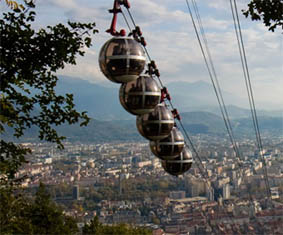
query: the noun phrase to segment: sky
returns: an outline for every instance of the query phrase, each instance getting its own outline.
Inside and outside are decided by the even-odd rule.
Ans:
[[[211,83],[201,52],[186,4],[186,0],[129,0],[131,6],[130,10],[136,22],[140,27],[147,42],[147,49],[150,55],[156,62],[161,74],[161,79],[164,84],[175,81],[195,82],[200,80]],[[255,22],[245,18],[240,11],[247,8],[248,0],[237,0],[243,37],[256,106],[260,108],[283,110],[283,41],[282,32],[271,33],[260,21]],[[86,50],[85,56],[78,59],[76,66],[66,66],[64,70],[60,70],[57,74],[80,78],[95,83],[104,83],[108,81],[100,71],[98,63],[98,55],[101,47],[112,36],[104,31],[110,27],[112,15],[107,12],[113,5],[113,0],[36,0],[36,9],[37,15],[34,27],[39,28],[69,21],[95,22],[100,33],[93,35],[93,46]],[[215,68],[221,88],[242,98],[247,99],[247,95],[232,18],[229,0],[196,0],[198,6]],[[127,29],[127,26],[121,14],[119,13],[117,29]],[[7,10],[3,0],[0,7],[1,12]],[[126,9],[122,9],[130,21]]]

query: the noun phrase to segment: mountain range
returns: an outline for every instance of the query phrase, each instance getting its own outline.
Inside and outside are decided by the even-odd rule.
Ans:
[[[57,93],[61,94],[70,93],[74,94],[74,99],[76,106],[79,111],[87,111],[89,115],[92,119],[87,127],[81,127],[78,125],[63,125],[57,128],[60,135],[66,136],[69,141],[94,142],[129,141],[143,140],[136,129],[135,116],[128,113],[121,107],[118,96],[119,90],[119,84],[113,84],[109,87],[97,84],[93,84],[87,81],[65,77],[61,77],[56,88]],[[224,123],[217,106],[213,104],[212,99],[214,98],[211,85],[204,82],[189,83],[181,82],[175,82],[166,85],[173,98],[173,103],[179,105],[183,124],[186,130],[192,134],[201,134],[221,135],[226,134]],[[236,136],[246,135],[253,135],[254,132],[249,110],[232,105],[228,105],[227,109],[231,119],[231,123]],[[282,111],[271,111],[258,110],[260,130],[265,133],[278,136],[282,136],[283,130]],[[37,137],[37,131],[34,127],[26,131],[23,141],[36,141]],[[3,137],[4,139],[15,140],[9,131]],[[232,99],[238,99],[227,92],[223,91],[223,95],[228,96]]]
[[[90,122],[87,127],[81,127],[77,124],[73,125],[63,125],[56,128],[57,132],[61,135],[66,136],[68,141],[73,142],[79,141],[92,143],[95,142],[110,142],[133,141],[140,141],[144,140],[137,131],[135,119],[134,118],[130,120],[120,120],[104,121],[93,119]],[[227,134],[224,123],[221,117],[215,114],[207,112],[188,112],[184,113],[181,113],[182,121],[184,128],[191,134],[204,134],[222,136]],[[282,136],[283,130],[283,125],[282,118],[278,117],[259,117],[259,124],[261,132],[262,133],[274,136]],[[231,123],[236,138],[240,138],[242,136],[254,138],[254,131],[251,119],[247,118],[233,119]],[[26,131],[25,136],[19,140],[21,141],[28,142],[37,142],[37,129],[33,127]],[[13,138],[11,130],[1,135],[4,140],[17,141]]]
[[[121,106],[119,100],[119,90],[120,84],[108,83],[108,87],[104,86],[104,84],[96,84],[80,79],[68,77],[60,77],[56,90],[60,94],[70,93],[74,94],[74,100],[78,110],[88,112],[89,116],[99,120],[127,120],[135,118],[125,111]],[[220,115],[220,113],[215,95],[211,84],[201,81],[192,83],[186,82],[175,82],[167,84],[166,85],[171,95],[173,104],[178,108],[179,112],[183,112],[202,111],[209,112]],[[250,117],[250,110],[233,105],[233,104],[243,103],[242,99],[226,91],[222,91],[227,106],[227,110],[231,118],[245,118]],[[259,116],[282,117],[283,110],[268,111],[262,110],[257,110]]]

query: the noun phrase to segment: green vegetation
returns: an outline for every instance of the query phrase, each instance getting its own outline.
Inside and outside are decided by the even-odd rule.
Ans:
[[[145,198],[149,198],[153,200],[162,200],[169,196],[169,191],[180,190],[186,190],[185,186],[183,181],[174,179],[170,180],[166,180],[154,179],[151,177],[146,177],[137,177],[133,179],[124,179],[121,183],[121,193],[119,187],[119,182],[104,182],[102,187],[96,185],[94,186],[89,186],[88,190],[81,189],[81,196],[85,198],[83,205],[84,210],[94,210],[98,209],[97,204],[102,201],[106,199],[112,201],[126,200],[133,201],[144,201]],[[138,209],[141,211],[142,215],[148,215],[149,211],[145,205]]]
[[[94,217],[90,222],[90,223],[85,225],[83,228],[83,235],[106,235],[104,234],[111,235],[131,235],[135,234],[140,235],[148,235],[152,234],[152,231],[148,229],[144,228],[130,226],[130,225],[123,224],[108,226],[110,225],[104,225],[99,222],[98,217]]]
[[[76,64],[76,56],[84,56],[84,47],[91,47],[91,35],[97,32],[94,22],[85,24],[69,21],[67,26],[60,24],[53,26],[49,26],[45,29],[34,30],[31,25],[35,20],[36,13],[31,10],[35,7],[32,1],[25,1],[24,5],[19,4],[15,1],[6,0],[6,4],[12,8],[9,12],[4,12],[0,20],[0,52],[1,56],[0,65],[1,78],[0,115],[0,133],[2,137],[8,129],[16,139],[22,137],[29,128],[36,127],[38,139],[55,143],[59,148],[63,148],[62,141],[65,137],[58,135],[54,127],[65,123],[72,124],[79,122],[81,126],[86,125],[90,119],[85,112],[77,112],[74,107],[73,94],[57,95],[55,89],[58,79],[56,71],[64,68],[66,64]],[[75,220],[71,217],[64,215],[63,210],[52,201],[46,191],[45,186],[41,184],[34,199],[24,196],[21,189],[17,188],[17,184],[22,179],[16,179],[16,174],[20,166],[26,162],[25,156],[32,151],[12,141],[8,142],[1,137],[0,146],[0,222],[1,234],[76,234],[78,230]]]
[[[245,12],[244,10],[243,13],[246,17],[250,16],[252,20],[262,20],[266,27],[267,26],[270,31],[274,32],[277,26],[282,28],[283,30],[283,4],[282,0],[253,0],[248,4],[248,8]]]
[[[78,232],[77,221],[73,218],[64,214],[62,208],[53,202],[49,194],[48,194],[46,186],[41,183],[36,193],[35,197],[28,197],[21,194],[23,190],[18,190],[13,192],[11,188],[7,189],[1,188],[0,193],[1,200],[0,201],[0,222],[1,234],[40,234],[44,235],[55,234],[77,234]],[[135,227],[124,224],[119,224],[111,226],[102,224],[99,222],[97,217],[94,217],[89,224],[86,224],[83,228],[83,234],[124,234],[138,234],[143,235],[152,234],[151,230],[145,228]],[[74,204],[74,207],[81,207],[77,204]]]
[[[8,130],[13,134],[15,138],[19,138],[23,136],[26,130],[32,127],[37,127],[38,139],[56,143],[59,148],[63,148],[62,140],[65,138],[59,135],[54,127],[65,123],[72,124],[80,122],[81,126],[86,125],[90,119],[85,112],[80,113],[74,109],[73,94],[59,95],[56,94],[55,89],[58,79],[56,75],[57,70],[62,69],[68,64],[76,65],[76,56],[84,56],[84,47],[91,47],[91,39],[90,35],[97,32],[94,23],[85,24],[74,22],[68,22],[68,25],[58,24],[54,26],[49,26],[45,29],[34,30],[31,25],[35,20],[36,13],[31,10],[35,7],[32,2],[28,3],[18,8],[5,1],[8,5],[15,9],[8,12],[4,12],[0,22],[1,35],[0,36],[0,50],[1,58],[0,63],[1,81],[0,85],[1,89],[0,104],[1,115],[0,116],[0,135],[4,134]],[[1,157],[0,158],[0,167],[1,183],[12,182],[19,167],[26,162],[25,156],[30,150],[14,143],[1,139],[0,146]]]
[[[76,222],[72,217],[64,215],[62,209],[53,202],[48,194],[44,185],[41,183],[34,198],[29,198],[20,194],[21,190],[17,192],[11,190],[13,189],[1,188],[0,193],[1,200],[0,201],[0,222],[1,234],[74,234],[78,232]]]

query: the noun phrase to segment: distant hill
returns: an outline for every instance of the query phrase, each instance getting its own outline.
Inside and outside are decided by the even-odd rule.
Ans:
[[[282,117],[274,117],[260,116],[258,119],[259,127],[261,134],[268,134],[270,135],[283,137],[283,121]],[[249,133],[250,134],[254,135],[254,131],[252,122],[251,118],[240,118],[242,119],[237,119],[233,121],[234,125],[234,131],[239,135],[245,135]]]
[[[87,111],[89,116],[93,118],[87,127],[80,127],[76,125],[69,126],[65,125],[58,127],[59,134],[67,136],[69,141],[98,142],[125,141],[130,141],[143,140],[136,129],[135,122],[135,117],[127,112],[121,107],[118,96],[119,89],[120,85],[113,83],[108,87],[82,80],[68,77],[60,77],[56,91],[60,94],[70,93],[74,94],[74,101],[79,111]],[[182,120],[185,128],[192,134],[196,134],[201,133],[206,134],[219,135],[226,134],[224,123],[220,114],[218,106],[208,102],[214,98],[213,90],[210,84],[203,82],[188,83],[186,82],[175,82],[167,85],[173,98],[173,102],[181,113]],[[236,135],[253,135],[253,127],[250,116],[250,111],[233,105],[228,105],[227,109],[230,116],[232,125]],[[269,112],[265,111],[257,110],[259,117],[260,130],[265,133],[282,136],[283,130],[282,111]],[[37,132],[35,128],[30,128],[23,139],[27,141],[37,141]],[[1,135],[1,138],[12,139],[11,133]],[[232,97],[232,95],[223,91],[223,94]]]
[[[111,120],[132,120],[135,118],[127,112],[121,107],[118,96],[120,85],[110,82],[106,83],[107,87],[102,84],[96,84],[80,79],[68,77],[60,77],[58,84],[56,88],[57,92],[61,94],[70,93],[74,94],[74,100],[78,110],[88,112],[89,116],[102,121]],[[166,85],[173,99],[172,102],[180,112],[202,111],[209,112],[220,115],[218,106],[212,86],[208,83],[201,81],[192,83],[186,82],[174,82]],[[231,118],[239,118],[250,117],[250,111],[233,105],[227,105],[241,102],[241,99],[227,92],[223,91],[223,93],[229,114]],[[278,111],[270,112],[258,110],[258,114],[264,116],[282,116],[283,111]]]
[[[81,127],[78,125],[63,125],[57,128],[59,134],[67,137],[68,141],[74,142],[78,141],[83,142],[104,142],[127,141],[146,141],[139,134],[136,128],[135,119],[129,120],[100,121],[95,119],[92,119],[87,127]],[[182,122],[186,130],[191,134],[226,135],[227,133],[222,118],[212,113],[206,112],[189,112],[185,113],[181,113]],[[261,133],[277,136],[282,136],[283,130],[283,126],[282,118],[270,117],[259,117],[259,122]],[[251,120],[252,119],[243,118],[239,119],[236,119],[231,122],[234,132],[237,137],[242,136],[247,136],[254,137],[254,132]],[[30,128],[27,132],[25,136],[21,141],[37,141],[37,132],[35,128]],[[10,134],[1,135],[2,138],[9,140],[14,140]]]
[[[227,105],[226,107],[228,114],[231,119],[248,118],[252,117],[251,116],[251,112],[250,109],[242,108],[239,107],[234,105]],[[266,116],[267,117],[282,117],[283,113],[283,111],[277,110],[272,111],[260,110],[257,109],[257,115],[262,117]],[[215,114],[221,116],[221,112],[219,106],[201,106],[191,109],[193,110],[210,112]]]
[[[197,134],[201,133],[204,134],[220,134],[225,132],[224,125],[222,118],[212,113],[206,112],[187,112],[181,114],[183,124],[186,130],[193,134]]]
[[[214,90],[212,85],[208,83],[203,81],[199,81],[191,83],[178,81],[179,82],[173,82],[166,85],[176,104],[178,104],[179,111],[186,112],[193,110],[191,109],[196,109],[202,106],[209,106],[207,107],[214,106],[212,107],[218,106],[217,99],[215,95]],[[240,98],[232,94],[225,91],[221,91],[225,100],[226,104],[242,104],[243,102]],[[197,110],[200,111],[206,111],[204,110]]]
[[[83,142],[104,142],[127,141],[142,141],[143,139],[138,133],[136,127],[135,120],[109,121],[101,121],[93,119],[89,123],[87,127],[81,127],[77,124],[71,125],[66,125],[66,124],[56,127],[58,134],[67,137],[67,141],[74,142],[78,141]],[[38,142],[38,129],[33,127],[25,131],[25,136],[20,138],[19,141],[24,142]],[[7,131],[7,133],[2,134],[0,138],[11,141],[17,141],[17,139],[12,136],[11,132]]]
[[[133,117],[127,113],[121,106],[119,100],[119,91],[120,85],[113,83],[114,87],[106,87],[83,80],[69,77],[60,77],[56,90],[60,94],[70,93],[74,94],[74,101],[78,110],[81,111],[87,111],[89,116],[96,119],[105,120],[126,119],[130,119]]]

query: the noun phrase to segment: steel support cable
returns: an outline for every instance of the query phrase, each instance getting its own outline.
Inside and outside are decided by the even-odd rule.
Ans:
[[[214,65],[211,54],[209,49],[207,40],[202,23],[198,8],[196,3],[195,0],[192,0],[192,4],[195,12],[199,27],[205,47],[208,58],[209,64],[210,62],[210,67],[212,71],[212,75],[214,76],[214,80],[212,76],[210,77],[213,85],[220,109],[224,122],[226,128],[231,142],[235,153],[236,153],[236,157],[240,160],[242,160],[240,152],[238,147],[236,143],[228,113],[223,97],[221,89],[219,84],[218,77],[216,73]],[[242,165],[238,162],[239,168]]]
[[[234,148],[237,148],[236,144],[234,144],[233,137],[230,132],[232,129],[230,130],[225,116],[224,113],[218,92],[216,88],[215,84],[210,67],[209,66],[206,56],[196,25],[192,12],[191,8],[189,4],[188,0],[186,0],[187,6],[188,9],[190,14],[193,25],[199,44],[205,63],[210,77],[213,85],[214,89],[218,102],[223,118],[227,131],[231,139],[232,144],[235,152],[237,155],[238,151]],[[194,4],[194,9],[196,13],[200,27],[202,30],[203,36],[203,40],[206,41],[206,48],[208,52],[209,52],[209,50],[207,44],[207,42],[202,25],[200,16],[198,12],[196,3],[192,0],[193,6]],[[209,53],[209,57],[210,63],[213,69],[216,80],[217,78],[216,73],[214,69],[213,63],[211,58],[210,53]],[[231,221],[233,225],[234,224],[235,224],[232,218],[227,214],[225,210],[224,211],[224,212]],[[220,89],[219,84],[218,82],[218,87],[220,91]],[[222,99],[222,100],[225,106],[225,104],[223,98]],[[227,117],[229,121],[228,114],[227,115]],[[226,112],[227,113],[227,109]]]
[[[201,18],[199,13],[197,5],[195,1],[196,0],[192,0],[193,4],[196,14],[200,27],[200,30],[202,34],[203,38],[207,51],[209,59],[209,60],[211,63],[212,71],[215,77],[217,85],[221,100],[222,100],[224,111],[227,118],[227,120],[231,135],[230,137],[231,143],[232,141],[233,148],[236,154],[237,159],[238,158],[238,162],[240,178],[244,180],[244,173],[243,166],[239,161],[243,159],[240,158],[242,157],[238,147],[236,144],[235,138],[233,134],[233,132],[230,121],[229,122],[229,117],[224,101],[220,87],[217,77],[214,67],[213,62],[211,58],[211,55],[209,50],[207,41],[202,24]],[[248,190],[250,201],[251,203],[252,201],[252,197],[250,191]],[[234,145],[233,143],[234,141]]]
[[[255,104],[253,96],[253,93],[250,79],[248,67],[246,57],[244,45],[242,36],[241,31],[240,23],[237,11],[237,5],[235,1],[236,0],[234,0],[236,16],[237,16],[237,20],[239,31],[240,39],[242,47],[244,58],[245,65],[248,81],[249,89],[250,89],[252,108],[251,106],[251,111],[253,111],[255,120],[254,119],[255,124],[254,126],[256,127],[255,130],[257,134],[258,142],[259,154],[261,157],[262,162],[264,166],[264,176],[267,194],[267,196],[270,200],[271,198],[271,193],[270,188],[267,171],[266,163],[263,156],[263,147],[260,134],[257,116]]]
[[[229,117],[220,87],[215,69],[208,45],[207,39],[204,30],[197,4],[196,4],[195,0],[192,0],[193,5],[195,13],[196,14],[200,30],[205,46],[209,60],[212,71],[213,76],[214,75],[216,86],[217,84],[218,91],[219,93],[219,98],[217,92],[215,88],[214,82],[212,78],[212,82],[214,86],[214,90],[216,95],[225,125],[231,142],[233,147],[233,149],[236,155],[239,173],[240,178],[244,180],[244,174],[243,165],[241,162],[243,159],[239,150],[239,148],[235,139],[231,125],[231,123]],[[222,105],[221,107],[221,103],[222,101]],[[219,99],[220,96],[220,102]]]
[[[210,184],[207,170],[204,166],[194,145],[183,124],[181,120],[179,120],[179,123],[191,147],[201,166],[201,168],[197,163],[200,173],[205,180],[206,183],[209,191],[214,187]],[[133,24],[135,28],[136,26],[136,25],[131,13],[129,9],[127,7],[127,9]],[[149,61],[151,61],[151,58],[145,46],[143,46],[146,52]],[[157,76],[158,79],[162,88],[164,87],[160,78]],[[169,100],[170,105],[173,110],[174,108],[174,107],[171,101]],[[233,221],[231,217],[229,215],[228,218],[232,220],[232,224],[233,222]],[[210,70],[209,72],[211,73]],[[198,38],[199,40],[199,37]],[[207,64],[207,61],[206,62]]]
[[[134,26],[135,28],[136,26],[135,21],[128,7],[127,9],[128,13]]]
[[[263,144],[262,146],[261,136],[260,134],[258,122],[256,110],[254,99],[253,92],[251,84],[251,80],[250,79],[248,66],[246,56],[245,49],[243,41],[243,37],[242,36],[240,23],[239,18],[237,11],[237,5],[235,0],[234,0],[235,10],[236,15],[237,19],[237,22],[239,30],[240,39],[242,47],[246,71],[250,92],[252,104],[253,108],[252,109],[254,114],[257,133],[258,133],[258,144],[261,150],[263,150]]]
[[[245,64],[243,58],[244,58],[242,50],[240,45],[240,41],[239,34],[237,26],[236,21],[234,10],[232,3],[232,1],[230,0],[230,3],[232,15],[234,23],[234,27],[238,44],[238,47],[240,55],[241,62],[243,70],[243,72],[245,80],[246,87],[248,96],[249,104],[251,108],[252,119],[255,132],[256,136],[257,146],[259,142],[258,135],[258,134],[256,130],[255,119],[254,111],[252,107],[251,99],[251,95],[248,82],[246,69],[245,68]]]
[[[122,10],[121,8],[121,12],[126,23],[129,30],[130,32],[131,30],[131,28],[127,19],[123,11]]]
[[[203,47],[201,43],[200,37],[199,37],[195,22],[194,21],[191,9],[187,0],[187,5],[190,12],[190,13],[195,30],[199,43],[209,74],[212,82],[213,86],[218,102],[220,109],[224,122],[226,128],[231,142],[234,150],[238,159],[237,163],[240,170],[242,166],[240,162],[241,158],[240,152],[236,143],[231,126],[227,110],[225,107],[224,99],[223,98],[220,87],[214,67],[211,56],[208,46],[207,40],[205,36],[204,29],[203,29],[201,20],[196,3],[194,2],[193,1],[194,9],[195,9],[200,28],[202,33],[203,39],[206,43],[205,44],[207,50],[208,56],[212,69],[210,69]],[[218,84],[217,85],[219,92],[219,94],[218,94],[215,83]],[[212,74],[214,75],[216,82],[214,82],[214,80]]]
[[[134,28],[138,27],[137,26],[133,17],[129,9],[130,8],[126,8],[131,20],[133,25],[134,25]],[[143,47],[149,60],[150,62],[151,60],[151,58],[146,47],[144,45]],[[162,81],[158,78],[160,81],[160,82]]]
[[[211,184],[209,183],[209,179],[208,175],[207,170],[203,164],[201,159],[192,141],[184,127],[181,120],[179,120],[179,122],[182,128],[183,132],[189,143],[191,148],[195,154],[201,166],[200,168],[198,164],[198,168],[202,176],[206,181],[208,188],[209,189],[211,188]],[[128,13],[130,16],[132,22],[134,26],[135,28],[136,26],[136,24],[132,15],[129,9],[127,8]],[[148,58],[150,62],[151,60],[151,58],[145,46],[142,47],[145,49]],[[164,88],[164,86],[160,78],[161,77],[155,76],[157,77],[162,88]],[[174,108],[174,106],[170,100],[169,101],[170,105],[173,110]],[[207,161],[209,160],[207,159],[206,159]]]
[[[238,44],[238,46],[240,57],[241,62],[243,70],[243,74],[245,79],[246,90],[247,88],[248,99],[250,107],[252,107],[250,90],[248,88],[249,86],[247,80],[247,72],[246,72],[244,63],[243,58],[243,53],[241,49],[239,35],[238,29],[236,25],[236,22],[234,10],[232,3],[232,1],[230,0],[230,5],[233,19],[234,23],[234,27]],[[252,108],[251,109],[252,121],[254,128],[254,130],[256,130],[255,119],[254,113]],[[255,131],[256,137],[256,143],[259,143],[257,131]],[[248,191],[249,193],[250,195],[250,191]],[[244,171],[243,174],[244,176]],[[250,197],[251,199],[251,196]]]
[[[203,164],[201,159],[192,141],[183,124],[181,120],[178,120],[182,130],[183,130],[183,132],[190,145],[191,148],[195,154],[195,155],[199,162],[202,168],[198,167],[202,176],[206,181],[208,188],[209,190],[211,187],[211,185],[208,180],[209,180],[209,178],[208,173],[206,168]],[[174,109],[174,107],[171,101],[169,101],[171,108]],[[208,162],[208,161],[207,157],[205,160]]]
[[[232,1],[230,0],[233,18],[237,36],[238,45],[240,52],[242,64],[245,76],[247,91],[248,89],[248,94],[250,101],[250,105],[253,118],[254,126],[257,138],[257,141],[259,149],[263,148],[262,147],[262,146],[259,129],[257,119],[256,110],[254,101],[253,97],[253,93],[251,84],[250,79],[248,67],[246,57],[244,45],[242,36],[241,31],[240,23],[237,11],[236,3],[235,0],[234,0],[235,14],[235,15],[234,16]],[[236,19],[235,21],[235,16],[236,14]]]
[[[227,130],[234,150],[236,154],[237,161],[240,179],[244,180],[244,174],[243,165],[239,162],[243,159],[240,153],[239,148],[236,143],[235,138],[233,134],[233,132],[230,121],[229,122],[229,117],[224,101],[220,87],[214,67],[214,65],[211,56],[208,46],[207,40],[205,34],[202,24],[201,18],[198,9],[197,5],[195,1],[192,1],[199,25],[203,38],[209,59],[209,60],[211,64],[212,72],[215,78],[218,89],[223,106],[224,112],[226,116],[226,120],[225,118],[222,109],[221,104],[220,107],[221,111],[225,124]],[[251,201],[251,196],[249,191],[250,199]],[[216,95],[217,97],[217,92]],[[226,122],[227,119],[227,124]]]
[[[234,137],[233,132],[226,107],[222,94],[219,83],[217,77],[217,76],[212,59],[209,48],[208,47],[208,43],[205,34],[202,24],[202,23],[198,8],[196,3],[195,0],[192,0],[193,5],[195,13],[196,14],[199,25],[200,30],[202,35],[205,46],[207,52],[213,75],[214,75],[220,98],[223,105],[224,112],[226,116],[227,121],[227,125],[226,126],[226,121],[222,111],[222,108],[220,104],[220,107],[223,117],[226,127],[228,126],[227,130],[229,134],[231,142],[232,142],[233,147],[239,162],[241,159],[241,155],[239,149],[237,145]],[[242,163],[241,165],[238,161],[240,177],[244,180],[244,172],[242,168]],[[250,192],[248,189],[249,194],[250,202],[252,202],[252,197]],[[216,96],[218,96],[217,93],[216,91]]]
[[[266,190],[267,196],[270,200],[271,198],[271,194],[267,171],[266,163],[263,156],[263,147],[259,128],[257,115],[256,110],[251,83],[251,79],[250,79],[248,66],[246,56],[245,49],[242,36],[240,23],[238,14],[236,1],[234,0],[234,5],[233,7],[232,0],[230,0],[230,4],[234,23],[235,30],[237,38],[238,46],[240,54],[245,81],[248,93],[249,100],[251,113],[252,113],[253,124],[255,129],[255,133],[260,157],[264,167],[264,175]]]

